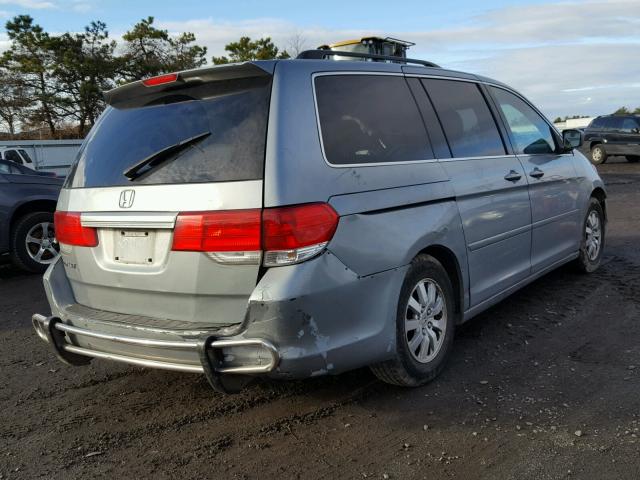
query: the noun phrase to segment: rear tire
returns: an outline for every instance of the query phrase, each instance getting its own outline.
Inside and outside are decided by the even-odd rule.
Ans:
[[[585,273],[593,273],[600,265],[605,243],[605,219],[603,210],[599,201],[595,198],[591,198],[589,207],[583,223],[582,237],[579,256],[576,260],[575,264],[579,271]]]
[[[370,367],[373,373],[381,380],[390,384],[408,387],[420,386],[432,380],[442,371],[452,348],[455,330],[454,291],[449,276],[440,262],[430,255],[419,255],[413,260],[403,283],[398,303],[396,319],[396,352],[394,358]]]
[[[596,165],[602,164],[606,162],[608,156],[605,150],[601,144],[597,144],[591,148],[591,162]]]
[[[637,156],[634,155],[630,156],[626,156],[627,161],[630,163],[636,163],[640,162],[640,156]]]
[[[13,227],[11,237],[11,259],[15,266],[26,271],[36,273],[43,273],[57,256],[58,247],[55,241],[55,233],[53,227],[54,215],[50,212],[33,212],[18,219]]]

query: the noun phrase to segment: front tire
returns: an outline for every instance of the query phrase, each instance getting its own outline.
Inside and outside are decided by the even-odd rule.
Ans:
[[[454,291],[449,276],[440,262],[430,255],[420,255],[413,260],[403,283],[398,303],[396,319],[396,350],[395,357],[387,361],[371,366],[373,373],[384,382],[400,386],[413,387],[422,385],[432,380],[442,371],[452,348],[455,329]]]
[[[596,165],[599,165],[605,163],[608,157],[608,156],[604,148],[601,144],[597,144],[591,148],[591,162]]]
[[[589,207],[583,223],[583,234],[581,243],[579,256],[575,264],[582,273],[593,273],[600,265],[605,243],[605,219],[603,210],[599,201],[595,198],[591,198]]]
[[[18,219],[12,229],[11,242],[11,258],[14,265],[23,270],[35,273],[43,273],[56,258],[58,254],[58,245],[55,238],[55,233],[53,225],[53,213],[47,212],[33,212]]]

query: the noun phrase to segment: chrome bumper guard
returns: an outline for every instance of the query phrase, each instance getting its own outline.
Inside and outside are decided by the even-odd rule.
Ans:
[[[256,374],[267,373],[275,369],[279,361],[279,354],[274,345],[264,339],[223,339],[209,337],[201,341],[166,341],[108,334],[84,329],[63,323],[60,318],[34,314],[32,320],[34,328],[39,337],[50,344],[59,359],[68,364],[75,365],[86,365],[91,361],[91,357],[111,360],[146,367],[205,374],[210,383],[220,383],[219,374]],[[187,349],[198,353],[201,365],[180,364],[116,354],[84,348],[68,343],[66,339],[66,333],[120,343],[145,347],[155,347],[173,349]],[[252,365],[229,367],[223,367],[221,348],[248,347],[259,347],[270,354],[270,362],[263,365]]]

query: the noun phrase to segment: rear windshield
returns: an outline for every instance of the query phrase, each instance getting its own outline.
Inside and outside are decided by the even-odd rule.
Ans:
[[[85,140],[65,184],[70,188],[118,186],[141,184],[167,184],[213,182],[262,179],[263,175],[271,80],[265,77],[215,82],[190,90],[179,90],[148,105],[132,108],[107,108]]]

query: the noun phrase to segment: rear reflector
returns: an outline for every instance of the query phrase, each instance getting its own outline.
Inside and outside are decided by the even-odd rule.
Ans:
[[[265,266],[287,265],[300,262],[319,254],[331,239],[336,229],[339,217],[332,207],[323,203],[314,203],[295,206],[264,209],[238,210],[180,213],[176,219],[172,250],[207,252],[208,256],[219,263],[258,263],[263,250]]]
[[[78,212],[70,212],[56,211],[54,215],[54,223],[56,238],[59,243],[75,246],[94,247],[98,245],[97,231],[93,228],[81,226],[81,214]]]
[[[178,81],[178,73],[172,73],[170,74],[166,74],[153,77],[146,79],[142,81],[143,85],[150,87],[170,83]]]

